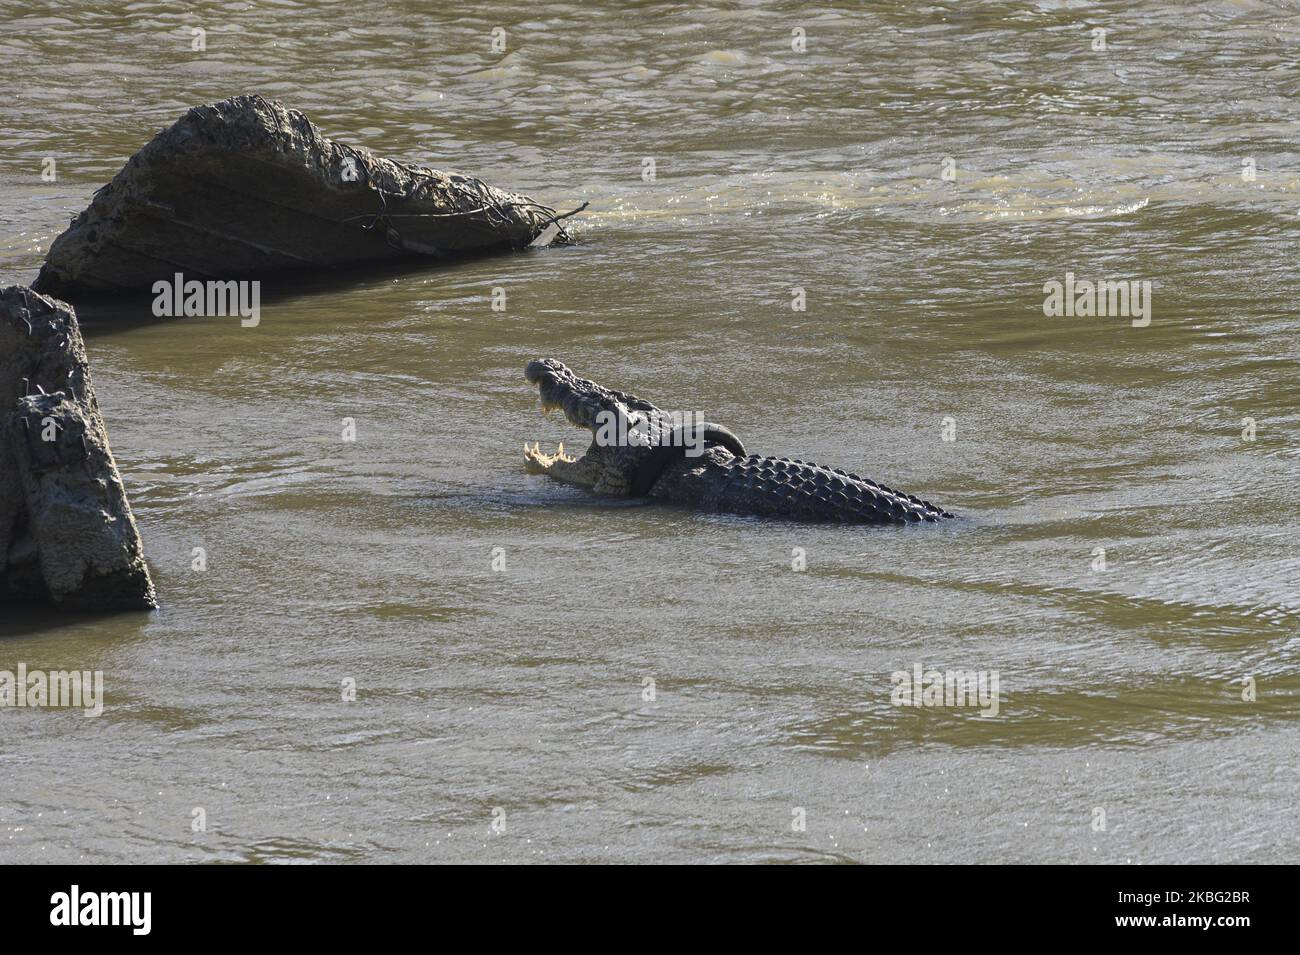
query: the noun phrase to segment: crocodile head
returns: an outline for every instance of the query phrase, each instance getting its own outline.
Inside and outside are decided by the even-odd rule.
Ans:
[[[592,434],[591,443],[584,454],[576,458],[564,452],[562,443],[552,455],[542,451],[538,443],[524,446],[526,470],[601,493],[624,497],[644,495],[675,456],[701,454],[707,444],[724,447],[734,454],[745,454],[737,436],[721,426],[693,420],[685,424],[648,401],[609,389],[575,374],[555,358],[530,361],[525,370],[526,380],[538,388],[543,413],[560,409],[569,423]]]
[[[530,361],[525,370],[526,380],[537,387],[543,413],[560,410],[570,424],[590,432],[593,440],[585,453],[577,458],[565,453],[562,441],[553,455],[543,452],[537,443],[524,446],[526,471],[603,493],[626,497],[632,495],[636,476],[648,459],[652,449],[629,442],[619,443],[616,438],[620,421],[626,435],[638,430],[644,433],[658,425],[664,414],[652,404],[622,393],[612,391],[577,375],[555,358]]]

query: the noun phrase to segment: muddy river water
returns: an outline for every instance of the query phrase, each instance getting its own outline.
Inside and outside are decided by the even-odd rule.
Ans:
[[[82,617],[0,608],[0,667],[103,671],[104,711],[0,709],[0,861],[518,861],[1293,862],[1300,851],[1300,578],[1297,62],[1300,15],[1280,2],[890,3],[817,7],[782,3],[473,4],[468,14],[410,0],[87,4],[0,0],[0,283],[31,282],[49,243],[137,148],[191,105],[256,91],[304,111],[331,137],[529,193],[557,209],[589,202],[572,245],[415,270],[265,281],[258,326],[222,317],[165,319],[109,302],[79,306],[103,413],[163,603],[157,613]],[[522,367],[548,355],[605,384],[728,424],[755,451],[827,462],[940,502],[960,518],[939,528],[877,529],[771,523],[598,498],[524,473],[522,443],[580,439],[559,417],[541,417]],[[895,705],[899,678],[918,669],[996,675],[998,707]],[[1046,285],[1074,281],[1136,282],[1143,315],[1045,315]]]

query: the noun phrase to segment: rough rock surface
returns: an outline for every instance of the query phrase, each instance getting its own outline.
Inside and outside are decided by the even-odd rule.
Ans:
[[[75,609],[127,609],[156,607],[156,599],[138,533],[109,445],[89,375],[86,354],[74,312],[68,305],[19,286],[0,289],[0,600],[50,600],[60,606]]]
[[[395,162],[327,138],[301,113],[253,94],[194,108],[140,149],[52,244],[33,290],[63,296],[145,289],[180,272],[188,279],[221,280],[291,269],[326,268],[412,256],[434,256],[527,246],[546,230],[567,239],[554,210],[469,177]]]

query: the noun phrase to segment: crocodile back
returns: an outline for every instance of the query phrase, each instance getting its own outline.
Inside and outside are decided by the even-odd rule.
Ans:
[[[898,524],[936,522],[954,515],[931,503],[848,472],[798,460],[755,456],[737,457],[722,449],[712,449],[697,458],[682,458],[667,469],[651,491],[651,497],[713,511],[806,521],[826,521],[861,524]]]

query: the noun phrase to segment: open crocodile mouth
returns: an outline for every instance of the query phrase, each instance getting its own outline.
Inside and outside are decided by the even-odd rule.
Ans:
[[[561,363],[552,359],[543,359],[530,362],[525,370],[526,380],[538,388],[541,414],[546,415],[561,410],[568,423],[594,435],[597,415],[601,409],[601,401],[592,391],[594,385],[576,377]],[[586,473],[585,456],[576,457],[565,452],[563,440],[551,454],[543,450],[539,442],[535,441],[531,444],[524,442],[525,470],[531,474],[542,474],[586,485],[594,484],[597,476]]]
[[[558,464],[576,464],[579,459],[565,452],[564,442],[560,441],[553,454],[543,451],[539,442],[534,441],[531,445],[525,440],[524,445],[525,468],[528,472],[538,474],[547,472]],[[540,404],[540,410],[543,416],[547,416],[558,410],[563,411],[563,404],[548,402],[543,398]],[[566,412],[565,419],[579,428],[583,425],[570,419]]]
[[[591,443],[584,454],[577,458],[565,453],[562,442],[554,453],[544,452],[538,442],[524,448],[526,470],[616,496],[643,496],[677,454],[696,457],[703,453],[706,442],[726,449],[734,456],[745,457],[745,449],[739,438],[722,425],[693,419],[688,425],[674,425],[672,417],[647,401],[606,388],[578,376],[556,359],[531,360],[525,370],[526,380],[537,387],[543,413],[560,409],[569,423],[592,434]]]

